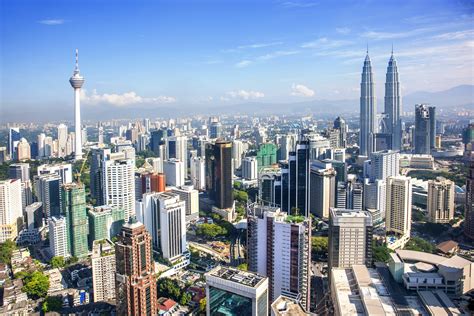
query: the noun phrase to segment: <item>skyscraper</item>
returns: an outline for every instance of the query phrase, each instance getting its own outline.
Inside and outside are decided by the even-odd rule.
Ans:
[[[65,124],[62,124],[58,125],[57,130],[58,138],[57,136],[58,142],[58,157],[65,157],[67,154],[67,149],[66,149],[68,137],[68,128]]]
[[[232,142],[217,140],[215,144],[208,144],[206,147],[206,187],[209,192],[211,199],[213,199],[217,208],[222,209],[233,208],[232,166]]]
[[[310,212],[320,218],[329,219],[329,212],[330,208],[335,206],[335,201],[336,195],[335,191],[336,187],[335,176],[336,178],[336,172],[330,164],[324,165],[313,164],[311,167],[310,176],[310,190],[309,194],[310,198]]]
[[[9,159],[12,160],[16,159],[16,149],[19,142],[21,138],[20,129],[17,127],[11,127],[9,130],[8,147]]]
[[[115,246],[110,240],[104,239],[106,240],[97,240],[93,243],[91,260],[92,272],[92,282],[93,286],[94,302],[114,300],[116,295],[115,282],[116,261],[115,258]]]
[[[454,182],[443,178],[439,178],[436,180],[432,180],[428,181],[427,209],[429,217],[429,221],[436,223],[447,223],[454,218],[454,214],[455,204],[454,200],[455,194],[455,187]]]
[[[100,206],[94,207],[89,207],[87,215],[88,215],[89,227],[89,242],[92,246],[93,241],[97,240],[108,239],[114,237],[119,233],[121,228],[125,221],[125,216],[123,210],[116,207],[112,207],[108,205],[104,205]]]
[[[466,178],[466,191],[465,210],[464,233],[464,235],[473,240],[474,240],[474,160],[469,161],[469,169],[468,174]]]
[[[21,182],[19,179],[0,181],[0,244],[8,240],[12,240],[16,238],[23,221],[22,204]]]
[[[279,208],[254,204],[248,210],[248,232],[247,239],[249,270],[256,272],[269,278],[269,299],[271,303],[281,295],[298,300],[305,309],[309,309],[310,291],[310,283],[309,264],[311,260],[310,248],[311,230],[310,219],[300,216],[292,216],[280,211]]]
[[[163,169],[165,176],[166,184],[172,186],[181,186],[185,184],[185,177],[184,170],[185,170],[184,166],[184,162],[178,159],[172,158],[173,159],[165,160],[163,163]]]
[[[269,314],[268,293],[269,283],[268,279],[259,274],[222,266],[218,266],[205,274],[206,284],[206,315],[232,315],[261,316]]]
[[[384,111],[386,115],[386,133],[390,134],[392,139],[391,143],[392,145],[391,149],[397,150],[401,150],[401,137],[402,139],[400,114],[401,112],[401,101],[399,77],[396,59],[394,58],[393,51],[389,61],[386,74]]]
[[[385,226],[387,234],[388,247],[392,249],[403,248],[410,238],[411,228],[412,193],[412,187],[411,178],[403,176],[398,176],[396,177],[388,177],[386,181],[386,222]]]
[[[68,247],[72,256],[79,257],[84,257],[88,255],[88,220],[86,208],[85,193],[84,187],[81,184],[73,183],[62,185],[61,192],[61,196],[63,213],[66,217],[67,227]]]
[[[370,266],[372,262],[372,231],[373,225],[370,213],[363,211],[358,211],[343,209],[331,208],[330,212],[329,231],[328,242],[329,268],[349,268],[355,265],[363,265]]]
[[[377,180],[384,180],[390,176],[399,176],[399,153],[395,151],[387,150],[389,151],[382,151],[374,152],[370,154],[370,170],[369,174],[371,183]]]
[[[362,156],[368,156],[374,150],[375,132],[376,134],[377,124],[376,115],[377,111],[376,107],[375,88],[374,78],[372,70],[371,61],[367,50],[367,54],[364,63],[362,75],[361,85],[360,108],[360,130],[359,134],[360,144],[360,150],[359,154]]]
[[[200,191],[205,190],[206,182],[205,184],[206,179],[205,170],[205,159],[201,157],[195,157],[191,159],[191,165],[190,169],[191,173],[191,181],[195,189],[199,190]]]
[[[435,147],[436,124],[435,119],[435,107],[431,107],[423,104],[417,104],[415,107],[415,123],[414,150],[415,154],[431,154],[431,149]]]
[[[75,121],[75,160],[82,160],[82,144],[81,135],[82,137],[81,128],[82,130],[81,124],[81,120],[80,99],[81,89],[83,85],[85,80],[80,74],[78,62],[78,51],[76,48],[76,60],[75,69],[72,76],[69,81],[71,85],[74,89],[74,99],[75,113],[74,117]]]
[[[181,201],[185,201],[186,218],[186,222],[197,219],[199,216],[199,192],[191,185],[186,185],[179,188],[172,188],[171,191],[179,196]]]
[[[26,139],[25,138],[21,138],[19,142],[17,143],[16,152],[16,160],[21,161],[30,160],[31,158],[31,149],[30,145]]]
[[[116,160],[109,160],[105,162],[104,169],[105,178],[103,179],[104,199],[104,204],[112,205],[125,210],[125,220],[127,221],[129,217],[135,214],[135,197],[134,164],[131,159],[118,159]]]
[[[127,223],[123,226],[119,236],[119,240],[115,245],[116,267],[116,293],[117,315],[155,315],[157,311],[157,294],[156,279],[154,273],[154,267],[152,258],[151,237],[142,223],[136,221],[135,217],[130,217]]]
[[[258,166],[257,159],[254,157],[245,157],[242,161],[242,178],[248,180],[253,180],[257,179],[258,174],[257,170]]]
[[[175,159],[179,160],[184,163],[181,165],[183,177],[187,178],[188,155],[187,144],[187,136],[173,136],[166,139],[166,152],[168,160]]]
[[[53,216],[48,219],[49,231],[49,236],[50,254],[53,256],[61,256],[66,258],[70,256],[70,252],[68,248],[68,235],[66,218],[61,216]]]
[[[60,176],[55,174],[46,174],[44,175],[36,176],[34,181],[35,191],[36,196],[38,200],[43,203],[43,211],[46,218],[53,216],[60,216],[61,212],[61,186],[62,182]]]
[[[345,148],[347,144],[347,132],[348,128],[346,123],[344,119],[342,117],[338,116],[335,120],[333,124],[333,128],[339,130],[339,142],[338,142],[340,147]]]

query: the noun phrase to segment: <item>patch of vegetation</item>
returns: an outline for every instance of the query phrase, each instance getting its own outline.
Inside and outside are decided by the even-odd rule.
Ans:
[[[424,252],[431,253],[436,253],[436,246],[423,239],[418,237],[412,237],[407,243],[404,248],[406,250],[411,250]]]
[[[388,248],[385,244],[379,245],[377,245],[374,241],[372,246],[373,254],[373,261],[376,262],[386,262],[388,261],[390,257],[390,253],[393,252],[393,251]]]
[[[214,238],[218,236],[227,235],[228,231],[225,228],[213,223],[214,224],[209,224],[206,223],[199,225],[196,230],[196,234],[205,237],[210,238]]]
[[[48,296],[44,301],[41,308],[44,313],[55,311],[58,312],[62,309],[62,303],[63,305],[62,298],[57,296],[52,297]]]
[[[161,278],[157,280],[157,287],[160,297],[165,297],[170,298],[175,301],[182,305],[187,305],[191,300],[191,295],[185,291],[185,289],[180,287],[177,281],[169,278]]]
[[[10,264],[11,262],[11,260],[12,252],[17,249],[15,242],[11,241],[12,240],[8,240],[3,243],[0,244],[0,261],[1,263]]]
[[[317,257],[321,258],[322,257],[326,258],[328,253],[328,237],[312,237],[311,240],[311,248],[313,257]]]
[[[61,256],[56,256],[51,259],[50,263],[53,269],[54,268],[61,268],[65,267],[66,263],[65,258]]]
[[[22,291],[27,293],[28,297],[35,299],[42,298],[46,297],[50,286],[49,277],[43,273],[39,271],[34,271],[32,272],[26,272],[20,275],[23,280],[24,284]]]

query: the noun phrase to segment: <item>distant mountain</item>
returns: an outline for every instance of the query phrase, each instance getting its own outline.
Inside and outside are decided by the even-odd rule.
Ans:
[[[408,106],[417,104],[422,103],[428,103],[435,106],[442,107],[462,106],[469,105],[474,105],[474,85],[459,85],[461,86],[456,86],[447,90],[436,92],[428,92],[422,91],[409,94],[403,97],[403,105]]]

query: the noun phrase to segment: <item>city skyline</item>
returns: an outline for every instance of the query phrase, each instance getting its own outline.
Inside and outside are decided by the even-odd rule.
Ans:
[[[82,93],[83,110],[86,114],[101,110],[192,108],[220,108],[235,104],[252,102],[271,103],[292,103],[319,100],[356,100],[359,93],[359,74],[367,43],[374,69],[375,89],[379,113],[383,105],[384,76],[393,45],[400,72],[402,96],[418,91],[438,91],[465,84],[473,84],[472,69],[472,7],[467,3],[455,4],[446,1],[407,3],[399,5],[388,4],[344,2],[330,7],[314,2],[261,2],[248,11],[249,3],[239,2],[220,5],[210,2],[183,4],[142,2],[142,6],[103,4],[104,8],[98,8],[91,2],[83,2],[80,10],[51,1],[38,5],[32,2],[3,3],[4,11],[10,13],[2,18],[4,28],[2,66],[6,80],[2,80],[2,113],[6,121],[16,119],[15,107],[21,105],[34,119],[37,109],[66,109],[73,103],[64,80],[71,73],[74,49],[81,49],[81,65],[88,78]],[[390,16],[400,22],[394,26],[386,26],[385,21]],[[56,114],[58,119],[71,119],[67,110]],[[38,76],[42,79],[25,83],[25,78]],[[362,17],[354,16],[354,10],[368,12]]]

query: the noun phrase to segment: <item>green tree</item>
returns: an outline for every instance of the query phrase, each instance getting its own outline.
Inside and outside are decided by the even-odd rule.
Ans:
[[[240,202],[247,202],[248,198],[248,196],[247,192],[239,190],[235,190],[235,188],[233,192],[234,198],[234,199]]]
[[[220,235],[225,235],[227,234],[227,230],[225,228],[213,223],[214,224],[209,224],[206,223],[199,225],[196,230],[196,233],[203,236],[213,238]]]
[[[434,253],[436,252],[436,247],[427,241],[421,238],[417,237],[412,237],[407,243],[404,249],[408,250],[421,251],[421,252]]]
[[[55,296],[53,297],[47,296],[42,305],[42,311],[46,313],[48,312],[55,311],[60,311],[62,308],[62,302],[63,304],[61,297]]]
[[[373,261],[376,262],[386,262],[389,260],[390,256],[390,253],[394,251],[392,251],[384,245],[376,245],[374,241],[373,245],[372,250],[373,248]]]
[[[238,265],[237,268],[238,269],[243,271],[247,271],[248,269],[248,264],[246,263],[242,263]]]
[[[12,251],[17,249],[15,242],[11,241],[12,240],[8,240],[3,243],[0,244],[0,261],[1,263],[10,264],[11,260]]]
[[[206,298],[202,298],[199,302],[199,312],[203,312],[207,309],[206,308],[207,303]]]
[[[66,263],[64,257],[62,256],[56,256],[51,259],[50,263],[53,269],[54,268],[61,268],[65,267]]]
[[[67,265],[71,265],[76,263],[80,260],[77,257],[73,256],[71,257],[67,260]]]
[[[326,256],[328,251],[328,237],[312,237],[311,239],[311,243],[312,253],[314,256]]]
[[[174,300],[175,301],[179,301],[181,294],[181,289],[176,280],[175,280],[168,278],[161,278],[157,280],[158,293],[160,293],[160,296],[170,298]]]
[[[24,280],[24,285],[22,289],[30,298],[35,299],[46,297],[50,284],[48,276],[39,271],[35,271],[25,276]]]
[[[191,300],[191,295],[188,293],[183,292],[181,295],[180,299],[179,300],[179,304],[183,306],[187,305]]]

